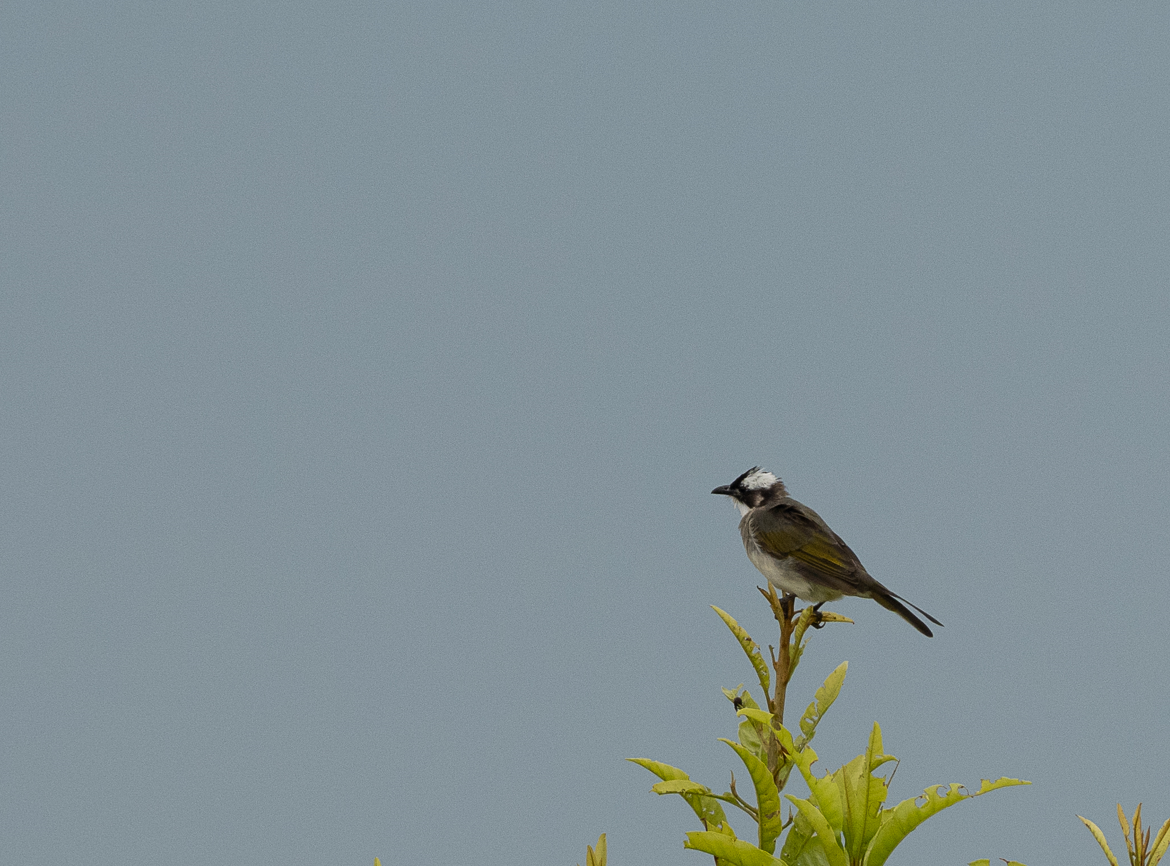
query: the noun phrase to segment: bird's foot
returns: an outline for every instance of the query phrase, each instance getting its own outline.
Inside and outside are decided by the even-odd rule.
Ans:
[[[820,608],[826,602],[821,602],[814,605],[812,609],[814,613],[814,617],[811,626],[816,629],[824,628],[825,622],[820,613]]]

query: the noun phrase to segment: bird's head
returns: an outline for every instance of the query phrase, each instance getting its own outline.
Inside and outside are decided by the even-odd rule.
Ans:
[[[757,466],[745,472],[728,485],[718,487],[711,491],[714,494],[730,496],[743,515],[754,508],[772,504],[787,496],[787,491],[782,481],[772,473]]]

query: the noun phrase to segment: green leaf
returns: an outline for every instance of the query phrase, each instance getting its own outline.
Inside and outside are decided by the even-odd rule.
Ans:
[[[721,688],[721,690],[730,702],[735,702],[738,698],[741,707],[748,707],[759,710],[759,706],[749,692],[742,683],[734,689]]]
[[[651,791],[658,794],[668,794],[672,793],[676,794],[691,793],[705,795],[711,794],[710,789],[706,786],[690,780],[670,780],[660,782],[652,786]]]
[[[606,837],[604,833],[599,837],[596,850],[591,846],[587,846],[587,851],[586,866],[606,866],[606,861],[607,857],[606,850]]]
[[[843,813],[843,829],[846,849],[852,863],[860,863],[869,844],[880,827],[882,818],[881,809],[887,794],[887,788],[884,780],[873,775],[872,771],[892,758],[884,754],[880,726],[875,722],[872,729],[866,752],[848,763],[832,776],[840,791]]]
[[[645,768],[660,778],[667,781],[678,779],[689,779],[689,775],[684,771],[680,769],[664,763],[647,759],[636,758],[627,760]]]
[[[738,727],[738,741],[746,748],[761,759],[766,759],[766,748],[760,727],[757,723],[745,718]]]
[[[818,613],[810,606],[802,610],[794,626],[791,640],[790,653],[790,674],[795,671],[801,659],[807,640],[804,635]]]
[[[849,662],[845,661],[830,674],[815,694],[814,700],[808,707],[800,720],[802,735],[797,741],[798,750],[804,747],[814,738],[817,725],[825,713],[838,697],[845,678]]]
[[[1157,866],[1157,865],[1170,847],[1170,818],[1162,826],[1153,843],[1147,866]]]
[[[829,866],[829,862],[823,846],[804,813],[798,811],[785,838],[785,842],[781,852],[781,859],[792,866]]]
[[[1105,836],[1098,826],[1091,821],[1079,815],[1077,817],[1085,824],[1103,850],[1111,866],[1118,866],[1118,861],[1111,851],[1107,843]]]
[[[787,866],[784,862],[765,851],[744,841],[732,838],[714,831],[687,832],[687,839],[684,843],[684,847],[713,855],[720,861],[737,866]]]
[[[744,651],[756,672],[765,700],[770,690],[770,673],[758,646],[746,631],[738,623],[735,619],[718,607],[712,606],[713,610],[717,613],[731,631]]]
[[[770,854],[774,853],[776,840],[782,829],[782,817],[779,796],[775,781],[765,763],[738,742],[720,738],[738,754],[746,766],[751,777],[756,791],[759,832],[759,847]]]
[[[712,796],[689,792],[679,791],[679,793],[703,823],[704,827],[709,829],[719,827],[727,822],[726,816],[719,802]],[[656,775],[665,782],[678,781],[689,781],[689,775],[680,769],[661,762],[638,758],[640,759],[626,759],[645,768]]]
[[[811,767],[818,759],[817,753],[809,746],[796,751],[790,732],[782,727],[776,732],[781,745],[789,754],[798,767],[812,795],[812,801],[825,817],[835,832],[842,829],[843,815],[839,789],[833,780],[833,773],[822,778],[815,775]]]
[[[771,726],[774,715],[761,709],[744,706],[737,711],[737,715],[747,718],[760,725]]]
[[[802,800],[789,795],[784,795],[787,800],[794,804],[811,826],[820,844],[827,863],[831,866],[849,866],[849,859],[839,842],[836,834],[827,817],[812,803],[806,800]]]
[[[897,845],[926,819],[956,803],[1001,788],[1031,784],[1030,782],[1004,777],[994,782],[983,780],[979,790],[974,793],[964,793],[961,785],[954,783],[948,786],[933,786],[926,789],[921,797],[905,800],[892,809],[883,811],[881,826],[868,848],[865,859],[866,866],[882,866]],[[937,790],[946,787],[946,793],[940,795]],[[919,799],[925,799],[925,803],[918,804]]]

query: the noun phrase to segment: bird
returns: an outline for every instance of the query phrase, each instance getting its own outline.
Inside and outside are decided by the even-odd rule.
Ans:
[[[794,596],[811,603],[819,610],[820,604],[847,596],[871,598],[883,607],[896,613],[927,637],[933,637],[932,631],[909,607],[939,627],[943,624],[929,614],[891,591],[868,573],[856,555],[813,509],[790,497],[784,483],[773,473],[756,466],[743,473],[730,484],[714,488],[710,493],[730,497],[742,515],[739,527],[748,558],[775,588],[787,596]]]

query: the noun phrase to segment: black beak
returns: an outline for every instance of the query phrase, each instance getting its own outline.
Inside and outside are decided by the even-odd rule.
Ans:
[[[717,487],[710,492],[713,494],[724,495],[729,496],[733,495],[730,486],[723,486]]]

